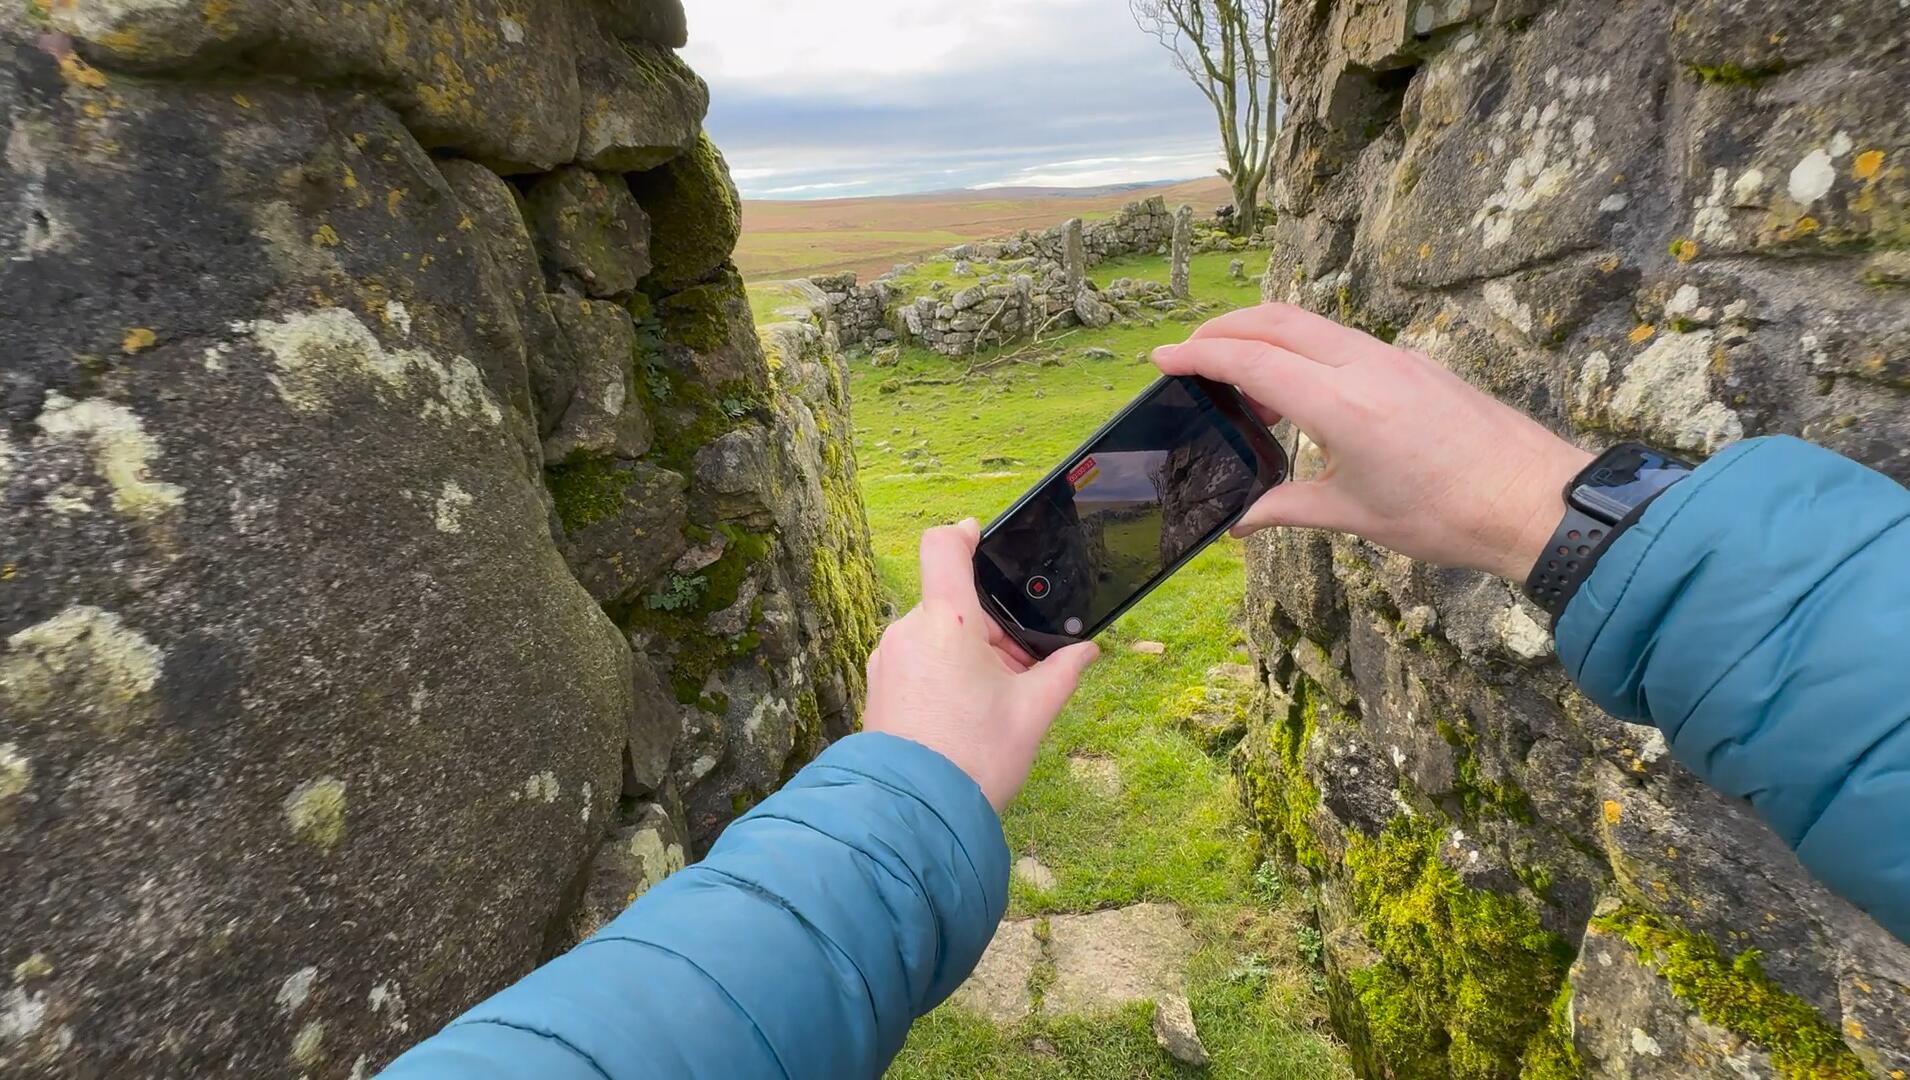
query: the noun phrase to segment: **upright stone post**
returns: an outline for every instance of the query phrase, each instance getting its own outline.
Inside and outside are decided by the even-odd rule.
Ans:
[[[1067,221],[1064,226],[1064,261],[1067,277],[1068,296],[1072,297],[1079,293],[1086,279],[1086,258],[1083,223],[1079,217]]]
[[[1172,238],[1170,287],[1173,295],[1181,300],[1190,298],[1189,267],[1193,242],[1193,207],[1183,204],[1175,211]]]

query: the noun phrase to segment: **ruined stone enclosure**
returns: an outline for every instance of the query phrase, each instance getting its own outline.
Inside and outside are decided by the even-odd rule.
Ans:
[[[1782,4],[1711,0],[1303,0],[1285,5],[1280,62],[1291,108],[1274,169],[1279,220],[1265,296],[1302,304],[1423,352],[1590,446],[1630,436],[1699,455],[1750,434],[1797,433],[1908,480],[1910,473],[1910,15],[1897,0]],[[1250,632],[1268,689],[1236,764],[1244,796],[1269,854],[1304,867],[1315,885],[1337,1023],[1368,1077],[1902,1077],[1910,1067],[1910,949],[1815,884],[1749,812],[1700,786],[1653,730],[1615,722],[1576,694],[1554,661],[1540,615],[1502,582],[1419,566],[1356,541],[1285,532],[1257,540],[1250,559]]]
[[[700,132],[708,91],[674,54],[687,35],[677,0],[375,0],[369,3],[18,0],[0,7],[0,927],[0,1072],[8,1076],[362,1076],[614,913],[852,724],[876,612],[843,373],[821,309],[757,334],[729,257],[740,223],[722,156]]]

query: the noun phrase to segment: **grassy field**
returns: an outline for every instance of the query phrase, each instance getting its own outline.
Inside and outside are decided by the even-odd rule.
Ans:
[[[873,198],[803,201],[748,200],[744,205],[742,238],[734,259],[747,280],[756,281],[856,270],[865,281],[893,267],[964,242],[1010,235],[1022,229],[1046,229],[1076,215],[1091,220],[1110,216],[1124,204],[1149,195],[1162,194],[1171,206],[1186,202],[1205,212],[1231,202],[1224,180],[1212,178],[1137,191],[1085,195],[970,192]]]
[[[1041,753],[1028,787],[1004,819],[1013,852],[1034,855],[1056,873],[1056,888],[1039,892],[1018,879],[1012,887],[1011,916],[1092,911],[1147,900],[1179,904],[1200,944],[1189,971],[1190,1000],[1217,1077],[1350,1077],[1342,1054],[1325,1034],[1317,971],[1308,958],[1296,891],[1253,865],[1225,762],[1211,757],[1168,719],[1174,704],[1216,664],[1245,659],[1234,618],[1245,582],[1240,546],[1223,540],[1120,621],[1103,640],[1106,658],[1093,670]],[[909,349],[894,367],[856,366],[852,380],[861,472],[884,587],[899,609],[913,603],[919,588],[914,552],[921,529],[967,516],[990,519],[1156,375],[1136,354],[1186,336],[1192,325],[1171,323],[1077,333],[1060,341],[1057,365],[1012,365],[1000,374],[953,386],[907,385],[912,379],[946,377],[958,362]],[[1060,1018],[1037,1016],[1009,1029],[949,1008],[919,1022],[890,1076],[909,1079],[1173,1077],[1187,1074],[1154,1045],[1148,1009],[1140,1006],[1110,1015]],[[1227,280],[1228,255],[1209,255],[1195,260],[1195,297],[1228,308],[1255,302],[1258,285]],[[1115,761],[1123,778],[1119,797],[1100,796],[1070,775],[1069,755],[1086,753]],[[1166,279],[1164,259],[1110,263],[1094,273],[1103,282],[1119,275]],[[1163,656],[1137,654],[1128,646],[1141,639],[1164,643]],[[1112,349],[1117,359],[1087,360],[1085,348]],[[1264,268],[1264,255],[1248,253],[1250,275]]]

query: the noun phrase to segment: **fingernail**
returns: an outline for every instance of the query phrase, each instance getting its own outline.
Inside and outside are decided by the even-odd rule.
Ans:
[[[973,528],[978,530],[980,527],[978,519],[971,517],[963,519],[960,523],[960,527],[967,528]]]
[[[1153,357],[1156,361],[1160,361],[1170,359],[1178,349],[1179,345],[1164,345],[1155,348],[1152,353]]]

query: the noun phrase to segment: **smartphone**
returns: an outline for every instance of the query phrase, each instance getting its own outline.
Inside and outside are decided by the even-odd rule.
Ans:
[[[1070,644],[1091,639],[1231,527],[1262,495],[1288,478],[1289,457],[1234,387],[1197,376],[1163,377],[1132,402],[984,530],[974,561],[976,583],[984,608],[1032,655],[1041,659]]]

